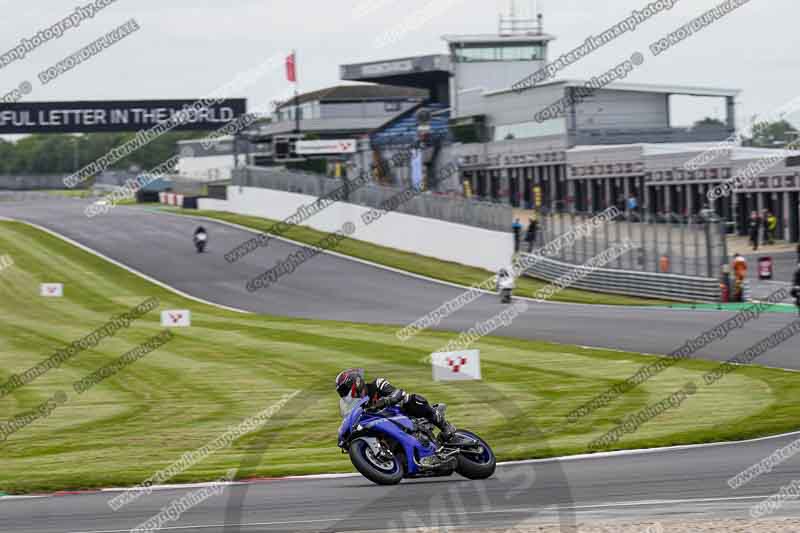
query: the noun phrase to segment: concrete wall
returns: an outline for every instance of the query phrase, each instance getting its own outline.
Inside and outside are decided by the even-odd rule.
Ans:
[[[356,230],[352,237],[359,240],[439,259],[494,271],[502,266],[510,264],[513,247],[512,233],[492,231],[426,218],[391,212],[367,226],[361,217],[370,208],[344,203],[336,203],[319,212],[302,224],[327,233],[337,231],[347,222],[356,224]],[[318,197],[267,189],[232,186],[228,188],[228,200],[200,199],[198,207],[202,210],[220,210],[278,220],[284,219],[294,214],[299,207],[314,203]]]

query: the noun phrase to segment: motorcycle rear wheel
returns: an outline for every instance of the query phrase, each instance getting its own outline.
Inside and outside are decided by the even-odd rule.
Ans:
[[[492,450],[486,442],[477,435],[471,432],[459,429],[455,434],[462,435],[477,440],[483,449],[479,455],[461,452],[457,458],[458,462],[456,472],[466,478],[476,480],[489,478],[495,472],[496,466],[496,459]]]

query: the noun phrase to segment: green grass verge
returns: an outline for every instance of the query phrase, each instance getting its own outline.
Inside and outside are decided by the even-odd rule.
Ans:
[[[626,415],[662,398],[692,379],[700,384],[698,394],[622,439],[617,448],[667,445],[753,437],[797,429],[800,406],[795,400],[800,383],[799,373],[752,367],[741,368],[710,388],[702,385],[701,373],[714,367],[714,362],[684,361],[609,405],[572,425],[565,422],[567,413],[654,358],[618,352],[493,337],[481,338],[483,382],[432,383],[430,366],[421,361],[454,335],[443,332],[425,332],[403,344],[395,337],[396,327],[239,314],[188,301],[54,237],[20,223],[0,223],[0,254],[10,254],[15,264],[0,271],[0,383],[46,359],[55,350],[90,333],[109,319],[150,297],[159,297],[162,309],[190,309],[193,315],[192,329],[175,329],[175,339],[79,396],[71,385],[161,331],[157,310],[0,400],[2,422],[32,409],[61,390],[67,393],[66,403],[0,442],[0,491],[13,493],[135,484],[221,435],[226,429],[267,408],[289,391],[302,390],[303,401],[289,403],[260,431],[245,436],[171,480],[178,483],[218,478],[248,456],[255,464],[239,473],[239,477],[354,471],[335,445],[339,422],[337,398],[331,380],[342,367],[366,367],[370,376],[385,375],[402,387],[448,403],[452,422],[485,436],[503,460],[587,452],[587,444],[619,423]],[[64,299],[40,299],[37,288],[41,282],[64,282]]]
[[[345,239],[335,248],[336,252],[413,273],[445,281],[468,286],[482,282],[492,275],[489,271],[369,243],[354,239]],[[572,289],[566,289],[557,293],[551,300],[561,302],[588,304],[654,306],[666,305],[670,302]],[[215,211],[203,211],[164,207],[160,209],[179,214],[201,216],[234,223],[263,232],[270,232],[276,221],[262,218]],[[318,244],[326,233],[304,226],[295,226],[281,236],[306,244]],[[538,290],[546,286],[546,282],[526,277],[518,280],[515,295],[533,298]]]

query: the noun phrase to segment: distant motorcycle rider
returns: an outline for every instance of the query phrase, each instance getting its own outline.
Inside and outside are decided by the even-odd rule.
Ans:
[[[498,272],[496,279],[496,287],[497,291],[501,297],[501,301],[504,303],[511,303],[512,294],[515,287],[515,281],[513,276],[511,273],[511,269],[501,268]]]
[[[403,390],[395,387],[385,378],[378,378],[370,382],[365,381],[362,369],[347,369],[338,374],[335,381],[335,387],[341,399],[340,404],[344,412],[353,402],[365,398],[370,398],[366,405],[368,409],[378,410],[393,406],[398,406],[404,414],[412,417],[426,419],[439,429],[441,442],[445,442],[452,438],[457,429],[445,420],[446,404],[438,404],[433,406],[421,395],[407,393]]]
[[[193,240],[195,245],[198,253],[202,253],[205,249],[207,243],[208,237],[206,230],[201,226],[200,226],[195,230]]]

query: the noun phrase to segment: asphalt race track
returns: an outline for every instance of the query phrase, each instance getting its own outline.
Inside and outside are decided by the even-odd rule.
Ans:
[[[0,205],[0,215],[33,222],[55,231],[185,292],[219,304],[266,314],[360,322],[406,325],[462,293],[463,289],[423,280],[323,253],[301,265],[292,275],[281,278],[276,285],[250,294],[244,284],[298,249],[296,245],[276,240],[233,264],[227,263],[222,255],[252,237],[253,233],[206,220],[202,221],[135,208],[118,207],[108,215],[89,220],[83,213],[84,201],[52,200]],[[577,305],[532,303],[527,313],[496,334],[579,345],[603,347],[644,353],[667,354],[681,347],[684,343],[735,315],[716,311],[672,310],[653,308],[596,307]],[[793,314],[766,314],[697,353],[703,358],[726,360],[773,333],[796,318]],[[486,295],[441,322],[439,329],[462,331],[506,309],[495,295]],[[759,364],[800,370],[797,343],[787,342],[759,358]],[[190,236],[200,222],[210,231],[208,254],[197,256]]]
[[[493,478],[479,483],[457,477],[405,482],[395,487],[377,487],[359,476],[301,480],[279,480],[229,487],[224,495],[213,497],[185,513],[179,522],[166,525],[162,530],[219,533],[265,531],[356,531],[436,525],[510,527],[526,520],[560,524],[564,527],[592,519],[660,519],[697,514],[706,517],[746,517],[749,508],[800,476],[797,461],[789,461],[735,491],[727,487],[727,479],[800,435],[745,443],[560,461],[547,461],[501,467]],[[39,498],[20,498],[0,501],[3,531],[34,533],[125,533],[154,515],[173,500],[187,493],[185,488],[158,491],[113,513],[106,502],[117,494],[108,492]],[[223,528],[230,494],[246,489],[239,528]],[[798,503],[790,502],[774,516],[798,516]]]
[[[565,527],[591,519],[663,519],[688,516],[745,517],[752,506],[800,476],[800,463],[795,457],[735,491],[726,484],[727,479],[797,438],[800,434],[741,443],[531,462],[500,467],[495,477],[482,483],[458,479],[406,482],[391,488],[376,487],[360,476],[270,480],[228,487],[224,496],[214,496],[163,527],[163,531],[209,532],[294,531],[356,531],[438,525],[509,527],[527,520],[561,523]],[[19,218],[47,227],[187,293],[221,304],[268,314],[405,325],[461,293],[461,289],[418,279],[329,255],[315,257],[275,286],[250,294],[244,284],[296,249],[292,244],[274,241],[231,266],[222,255],[254,234],[208,221],[202,223],[210,232],[209,254],[197,257],[190,238],[197,220],[118,206],[112,213],[92,220],[83,215],[83,200],[34,200],[16,203],[0,203],[0,216]],[[719,312],[605,307],[532,303],[528,312],[498,334],[559,342],[665,354],[733,315]],[[0,500],[0,531],[49,533],[129,531],[187,492],[186,488],[159,490],[114,513],[106,504],[112,493],[92,493],[39,498],[24,497]],[[703,357],[722,359],[731,357],[795,319],[793,314],[767,314],[699,353]],[[441,329],[462,330],[493,316],[504,308],[489,294],[442,322]],[[800,370],[797,341],[791,340],[758,359],[761,364]],[[798,503],[787,503],[775,516],[798,516]]]

